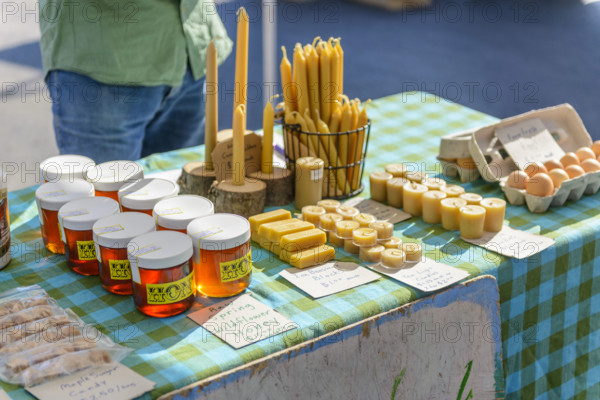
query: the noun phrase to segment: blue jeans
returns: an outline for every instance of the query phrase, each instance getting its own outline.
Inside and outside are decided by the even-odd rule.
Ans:
[[[57,144],[61,154],[78,154],[87,156],[99,163],[112,160],[135,160],[154,153],[198,145],[204,143],[204,99],[205,91],[204,78],[195,82],[189,68],[180,87],[165,86],[123,86],[100,83],[82,74],[61,70],[50,71],[46,79],[52,101],[53,121]]]

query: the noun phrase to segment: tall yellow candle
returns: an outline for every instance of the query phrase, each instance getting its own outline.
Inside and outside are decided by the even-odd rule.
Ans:
[[[348,102],[344,102],[344,103],[341,107],[341,118],[339,126],[339,132],[344,133],[349,131],[351,126],[351,112],[350,107]],[[339,136],[339,156],[341,164],[344,166],[348,164],[349,146],[349,138],[347,134],[343,134]],[[338,112],[337,109],[334,114]]]
[[[280,66],[280,73],[281,77],[282,91],[284,99],[285,106],[291,111],[297,111],[297,106],[296,97],[297,97],[295,84],[292,79],[292,69],[291,64],[287,56],[286,48],[282,46],[283,57]]]
[[[235,82],[234,95],[234,113],[240,104],[246,106],[246,100],[248,80],[248,56],[249,34],[249,18],[244,7],[240,7],[238,11],[237,31],[236,54]]]
[[[262,151],[262,158],[261,169],[262,173],[269,174],[273,174],[273,136],[274,114],[274,110],[270,101],[268,101],[263,112],[263,128]]]
[[[309,101],[309,105],[311,112],[311,116],[316,122],[317,118],[317,111],[320,115],[320,91],[319,68],[319,57],[313,46],[309,46],[306,55],[308,78]]]
[[[486,211],[483,207],[476,205],[468,205],[460,209],[459,225],[461,237],[468,239],[478,239],[483,235]]]
[[[338,53],[339,58],[338,69],[339,91],[340,93],[344,93],[344,53],[341,44],[341,38],[337,38],[336,41],[336,45],[335,47]]]
[[[358,132],[357,144],[355,148],[357,153],[354,155],[353,162],[357,164],[363,156],[363,146],[366,130],[361,128],[365,127],[368,122],[368,118],[366,110],[366,106],[370,101],[370,99],[364,103],[362,110],[358,113],[357,128],[360,129]],[[359,185],[360,171],[360,167],[352,167],[352,189],[354,190],[358,189]]]
[[[422,197],[424,193],[428,191],[427,187],[421,184],[414,182],[410,182],[404,186],[403,193],[403,199],[404,211],[414,216],[420,216],[422,213]]]
[[[299,43],[297,43],[294,52],[293,62],[294,72],[294,79],[297,85],[296,87],[297,91],[297,104],[299,113],[304,116],[306,111],[310,110],[309,103],[309,94],[307,72],[307,66],[306,61],[302,47]]]
[[[233,170],[233,185],[244,185],[245,171],[245,142],[244,138],[246,127],[245,105],[241,104],[237,106],[234,112],[233,123],[233,162],[232,166]]]
[[[430,190],[422,194],[422,217],[424,222],[432,224],[439,224],[441,221],[441,201],[447,197],[446,193],[436,190]]]
[[[331,133],[338,133],[340,130],[341,110],[338,106],[331,114],[329,122],[329,128]]]
[[[340,57],[339,53],[337,49],[331,45],[333,38],[330,38],[328,44],[330,51],[331,68],[330,69],[331,73],[332,93],[334,99],[337,99],[339,95],[343,93],[340,86]]]
[[[505,215],[506,203],[504,200],[497,198],[485,198],[480,201],[480,205],[486,210],[484,226],[484,230],[490,232],[498,232],[502,230]]]
[[[468,204],[464,199],[452,198],[446,198],[441,200],[441,219],[442,227],[447,230],[454,231],[459,229],[460,208],[464,207]]]
[[[330,120],[331,116],[331,107],[332,103],[336,99],[332,96],[331,89],[331,56],[330,51],[324,42],[320,42],[318,46],[320,52],[319,57],[320,88],[320,107],[322,119],[331,126]]]
[[[212,152],[216,145],[216,139],[218,128],[218,73],[217,52],[215,44],[212,40],[207,47],[206,85],[205,123],[205,165],[208,170],[214,170],[212,158]]]

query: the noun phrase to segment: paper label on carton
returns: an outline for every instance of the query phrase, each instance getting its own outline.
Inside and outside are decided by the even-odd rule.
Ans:
[[[551,246],[555,243],[554,239],[511,228],[505,225],[500,232],[485,232],[481,238],[477,239],[462,239],[468,242],[505,256],[520,259],[528,258],[542,251]]]
[[[225,262],[220,262],[220,272],[221,282],[229,282],[241,279],[250,273],[252,269],[252,263],[251,252],[249,252],[244,256],[236,260]]]
[[[93,240],[91,241],[77,241],[78,259],[83,261],[84,260],[97,260],[96,250],[95,245]]]
[[[113,280],[131,280],[131,269],[129,260],[109,260],[110,278]]]
[[[496,129],[495,134],[502,144],[507,152],[520,169],[524,169],[527,164],[533,162],[544,162],[551,159],[559,159],[565,154],[540,119],[536,118]]]
[[[396,208],[385,205],[371,199],[361,198],[355,198],[344,202],[344,205],[355,207],[362,213],[366,213],[374,215],[377,220],[387,221],[394,224],[405,220],[411,218],[411,215],[403,211]]]
[[[146,284],[147,304],[170,304],[178,302],[188,298],[188,297],[193,295],[194,292],[193,288],[194,272],[192,271],[189,275],[177,281],[160,284]]]

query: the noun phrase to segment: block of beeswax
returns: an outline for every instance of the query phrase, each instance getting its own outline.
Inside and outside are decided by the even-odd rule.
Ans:
[[[302,231],[286,235],[282,237],[279,246],[281,253],[287,253],[310,248],[325,244],[327,239],[326,233],[320,229],[316,228],[308,230]]]
[[[284,234],[293,233],[298,231],[310,229],[314,228],[314,225],[309,223],[308,222],[293,218],[294,219],[283,220],[266,223],[261,225],[258,229],[258,234],[261,240],[265,240],[273,242],[279,242],[280,239]],[[284,233],[278,236],[272,236],[276,238],[274,239],[271,238],[271,233],[276,233],[283,229],[281,228],[288,225],[292,225],[287,229],[292,229],[292,231]],[[298,225],[305,226],[307,223],[310,227],[309,228],[294,230],[293,229],[298,227]]]
[[[335,258],[335,250],[333,247],[326,245],[320,245],[312,248],[290,252],[285,251],[280,254],[283,261],[288,263],[297,268],[301,269],[317,265],[322,264]]]
[[[248,219],[251,227],[252,239],[258,242],[258,229],[262,224],[267,223],[278,221],[291,219],[291,212],[283,209],[279,209],[268,212],[259,214],[252,216]]]

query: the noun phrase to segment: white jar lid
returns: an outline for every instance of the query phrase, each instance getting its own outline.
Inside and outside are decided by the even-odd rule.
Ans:
[[[197,218],[214,214],[214,206],[211,201],[201,196],[193,195],[182,195],[161,200],[154,206],[153,215],[158,225],[165,228],[172,229],[185,230],[191,221]]]
[[[132,239],[127,246],[128,256],[132,269],[132,275],[140,276],[136,268],[153,269],[164,269],[173,267],[182,264],[191,259],[193,252],[192,241],[188,236],[182,233],[173,231],[157,231],[138,236]],[[139,279],[134,281],[139,282]]]
[[[124,184],[134,182],[144,177],[143,168],[139,163],[133,161],[121,160],[111,161],[99,164],[94,167],[87,170],[86,179],[93,184],[96,190],[103,191],[118,191]]]
[[[119,189],[118,196],[121,205],[130,209],[141,210],[152,210],[157,202],[165,198],[169,198],[177,195],[179,191],[179,186],[175,183],[169,180],[160,178],[146,178],[123,186]]]
[[[95,162],[90,158],[84,156],[68,154],[70,155],[62,155],[51,157],[41,162],[39,169],[41,181],[56,182],[62,180],[85,179],[85,173],[87,169],[96,166]]]
[[[67,180],[45,183],[39,186],[36,190],[35,195],[38,206],[46,210],[57,211],[66,203],[73,200],[85,197],[94,197],[95,191],[92,184],[82,179],[75,179],[71,181]]]
[[[109,248],[126,248],[129,242],[135,237],[151,232],[155,231],[155,224],[153,218],[146,214],[137,212],[124,212],[104,217],[95,222],[93,226],[93,238],[94,242],[101,246]]]
[[[188,226],[187,232],[193,241],[194,247],[199,247],[200,249],[215,250],[223,250],[237,247],[249,241],[251,236],[249,221],[245,218],[238,215],[232,214],[219,213],[194,219]]]
[[[58,213],[58,217],[61,227],[73,230],[80,231],[91,230],[94,224],[98,219],[115,214],[120,212],[118,202],[108,197],[89,197],[70,201],[61,207]]]

